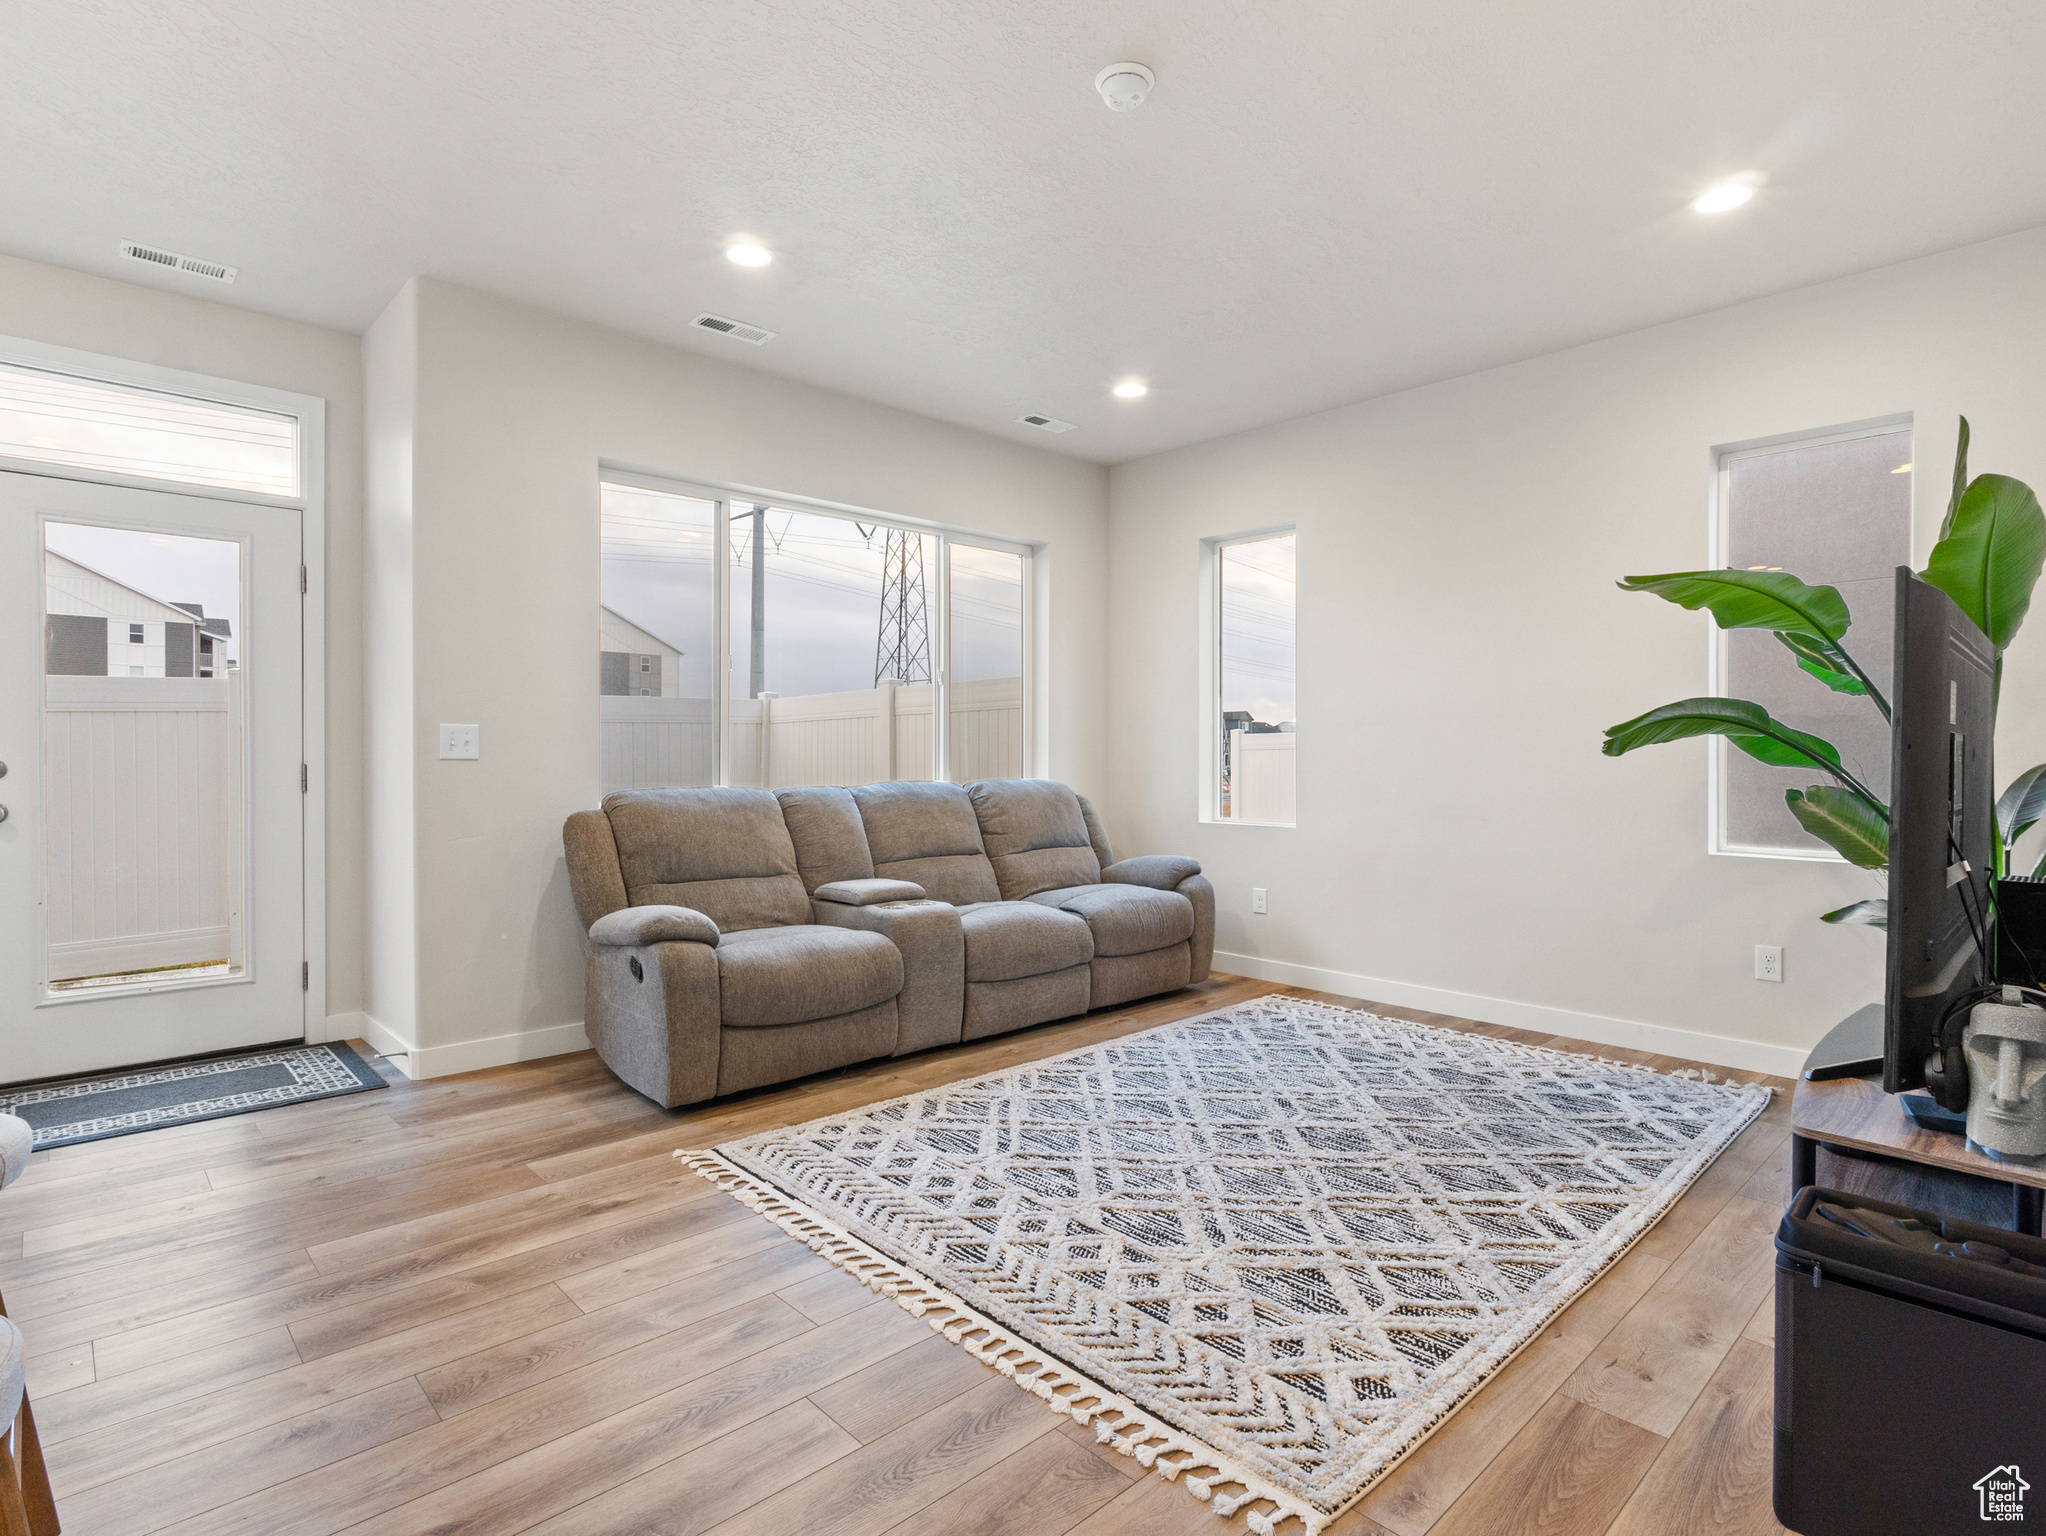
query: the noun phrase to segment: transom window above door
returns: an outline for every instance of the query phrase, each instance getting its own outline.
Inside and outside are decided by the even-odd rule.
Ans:
[[[986,536],[907,525],[778,498],[763,499],[607,475],[600,485],[601,565],[599,683],[604,791],[717,784],[771,788],[909,780],[1015,777],[1027,773],[1029,548]]]

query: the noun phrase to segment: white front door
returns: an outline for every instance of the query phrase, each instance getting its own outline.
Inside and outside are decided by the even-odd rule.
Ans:
[[[0,1084],[21,1082],[305,1037],[304,838],[300,510],[0,470],[0,806]]]

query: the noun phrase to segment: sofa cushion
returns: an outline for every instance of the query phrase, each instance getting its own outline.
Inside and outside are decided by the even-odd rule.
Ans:
[[[860,1011],[894,998],[903,985],[903,968],[899,950],[879,933],[806,924],[760,928],[725,934],[716,952],[719,965],[721,1022],[728,1027],[762,1027],[802,1023]]]
[[[977,782],[967,787],[983,843],[1003,900],[1021,900],[1039,892],[1099,881],[1100,867],[1077,795],[1057,781],[1012,779]]]
[[[796,855],[799,875],[808,891],[814,893],[821,884],[874,878],[873,863],[856,804],[847,790],[836,786],[779,790],[778,797]]]
[[[960,906],[999,900],[1003,896],[985,852],[973,806],[962,787],[947,783],[898,782],[863,786],[849,791],[859,810],[876,877],[903,880],[922,886],[930,898]]]
[[[965,938],[965,974],[968,982],[997,982],[1044,975],[1088,962],[1095,950],[1086,920],[1050,906],[1010,902],[966,904],[958,909]]]
[[[1083,919],[1091,933],[1095,956],[1121,956],[1145,953],[1191,940],[1194,928],[1194,910],[1191,902],[1178,892],[1137,885],[1107,884],[1078,886],[1033,894],[1021,905],[1043,905]]]
[[[806,923],[810,908],[779,801],[772,792],[736,787],[635,791],[612,795],[604,803],[630,905],[677,905],[705,913],[724,934],[774,925]]]

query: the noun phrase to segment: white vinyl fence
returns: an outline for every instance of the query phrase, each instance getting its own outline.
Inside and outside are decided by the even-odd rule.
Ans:
[[[925,683],[826,694],[734,700],[731,707],[730,783],[775,788],[928,779],[932,760],[934,689]],[[601,698],[603,791],[710,784],[716,778],[714,700],[612,695]],[[951,775],[956,781],[1016,776],[1022,772],[1022,679],[1004,678],[951,685]]]
[[[46,876],[49,979],[54,982],[175,965],[241,960],[238,888],[241,868],[240,678],[213,679],[51,676],[47,683]]]
[[[1296,820],[1295,749],[1296,735],[1291,732],[1248,732],[1237,730],[1230,735],[1231,819],[1247,821],[1292,823]]]

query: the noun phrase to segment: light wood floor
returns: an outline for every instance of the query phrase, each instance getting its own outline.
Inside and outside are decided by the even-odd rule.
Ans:
[[[1209,1536],[1245,1528],[1121,1456],[675,1164],[668,1153],[860,1105],[1287,988],[1220,976],[1200,988],[1100,1015],[672,1114],[624,1090],[587,1052],[392,1089],[41,1153],[0,1202],[0,1289],[30,1343],[30,1382],[65,1529],[72,1536],[516,1533],[544,1536],[1062,1536]],[[1776,1532],[1770,1510],[1772,1233],[1787,1190],[1787,1091],[1632,1251],[1329,1536],[1667,1536]],[[1378,1012],[1569,1049],[1574,1042],[1379,1006]]]

